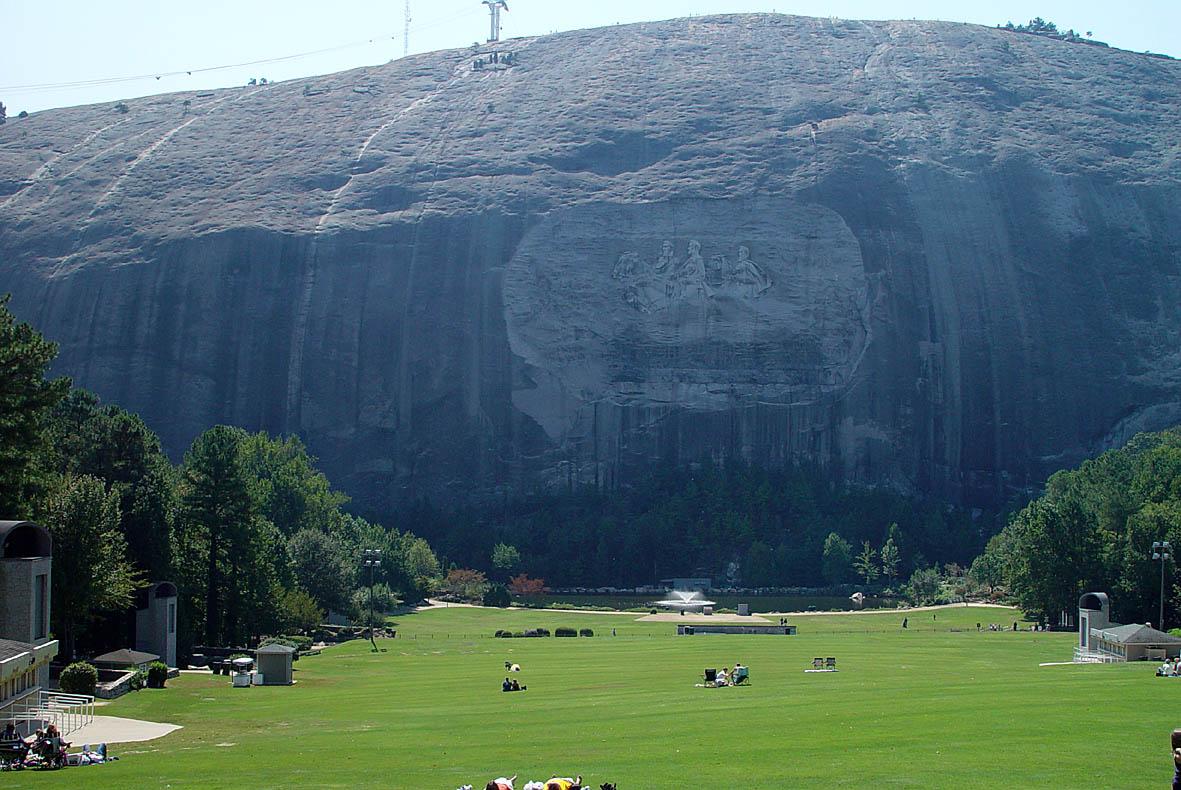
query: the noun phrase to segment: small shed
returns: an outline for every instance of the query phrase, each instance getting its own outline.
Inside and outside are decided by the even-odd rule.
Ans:
[[[257,671],[264,676],[262,685],[291,685],[293,681],[293,665],[296,649],[283,644],[273,643],[264,646],[256,650],[257,664]]]

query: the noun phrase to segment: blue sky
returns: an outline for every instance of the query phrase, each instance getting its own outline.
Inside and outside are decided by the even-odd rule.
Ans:
[[[253,76],[283,80],[386,62],[402,55],[405,0],[107,0],[0,0],[0,97],[11,114],[172,91],[242,85]],[[1036,15],[1126,49],[1155,51],[1181,57],[1181,0],[1131,0],[1121,3],[1093,0],[982,1],[888,0],[799,0],[602,0],[596,3],[567,0],[508,0],[511,12],[504,15],[504,37],[703,14],[763,11],[854,19],[941,19],[990,25],[1007,21],[1024,22]],[[488,13],[478,0],[411,0],[410,52],[414,53],[463,46],[488,37]],[[145,78],[67,88],[25,87],[138,75]],[[320,50],[328,51],[277,62],[230,68],[216,68]],[[217,69],[155,79],[155,75],[211,68]]]

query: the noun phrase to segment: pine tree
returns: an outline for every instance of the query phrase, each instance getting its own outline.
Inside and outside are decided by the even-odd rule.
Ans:
[[[189,605],[198,606],[203,597],[203,639],[210,645],[223,644],[241,636],[241,614],[252,603],[235,594],[240,583],[255,584],[258,580],[243,576],[244,564],[252,564],[256,548],[250,545],[259,524],[258,507],[239,451],[246,432],[225,426],[216,426],[198,437],[186,455],[181,471],[181,504],[178,522],[179,554],[186,565],[186,587],[192,598]]]
[[[45,373],[57,353],[57,345],[48,341],[26,323],[18,323],[8,308],[9,295],[0,297],[0,517],[16,517],[28,512],[36,487],[32,469],[37,457],[45,448],[45,426],[50,411],[69,391],[70,381],[65,378],[46,380]]]
[[[887,580],[891,582],[897,577],[900,560],[900,552],[892,536],[891,536],[882,547],[880,554],[880,558],[882,573]]]
[[[871,546],[870,541],[865,541],[862,550],[854,561],[853,565],[857,572],[864,580],[866,585],[871,584],[873,580],[877,578],[879,573],[876,562],[876,557],[877,553]]]

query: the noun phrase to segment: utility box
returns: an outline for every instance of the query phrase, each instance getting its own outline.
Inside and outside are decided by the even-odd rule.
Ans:
[[[293,660],[296,652],[295,648],[280,644],[272,643],[256,650],[258,669],[266,679],[263,685],[291,685],[293,681]]]

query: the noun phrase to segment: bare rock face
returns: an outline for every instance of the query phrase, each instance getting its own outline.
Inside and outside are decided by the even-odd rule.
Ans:
[[[377,511],[407,496],[476,499],[506,490],[580,483],[619,486],[657,465],[742,459],[761,464],[815,461],[854,481],[887,484],[967,503],[991,504],[1040,485],[1047,473],[1143,431],[1181,422],[1181,66],[1174,61],[978,27],[940,23],[868,23],[760,15],[698,18],[503,42],[494,64],[488,47],[411,57],[384,66],[270,86],[168,96],[42,113],[0,126],[0,291],[13,291],[13,309],[61,344],[59,372],[144,416],[175,454],[214,422],[302,435],[333,479]]]

